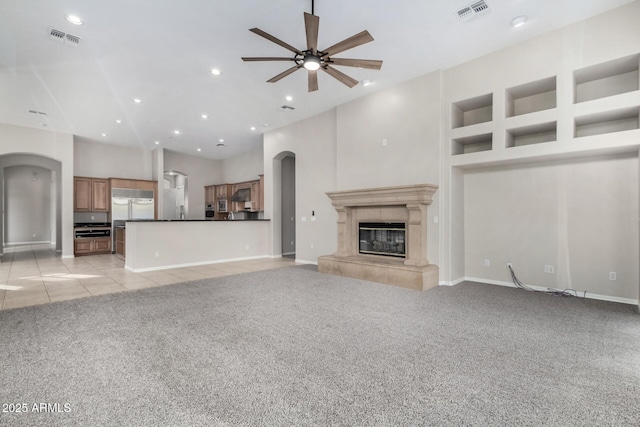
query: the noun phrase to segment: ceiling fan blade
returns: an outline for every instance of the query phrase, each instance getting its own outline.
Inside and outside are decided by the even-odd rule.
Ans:
[[[242,60],[245,61],[249,62],[254,61],[295,61],[295,59],[293,58],[277,57],[242,57]]]
[[[253,28],[248,31],[250,31],[267,39],[299,55],[304,55],[301,51],[296,48],[277,38],[257,28]]]
[[[315,70],[309,70],[308,73],[308,92],[318,91],[318,84],[317,71]]]
[[[291,74],[303,66],[301,65],[297,65],[295,66],[290,68],[279,74],[268,80],[267,81],[267,82],[274,83],[287,76]]]
[[[347,66],[370,69],[380,70],[383,61],[379,60],[369,60],[357,59],[335,58],[328,58],[328,62],[334,65]]]
[[[329,66],[326,66],[321,68],[330,75],[349,87],[352,87],[359,83],[358,81],[336,69]]]
[[[361,45],[370,42],[374,40],[368,31],[364,30],[364,31],[348,38],[324,50],[323,53],[330,56]]]
[[[317,45],[319,26],[319,17],[313,14],[309,14],[305,12],[304,15],[306,35],[307,45],[307,49],[312,51],[314,55],[317,53]]]

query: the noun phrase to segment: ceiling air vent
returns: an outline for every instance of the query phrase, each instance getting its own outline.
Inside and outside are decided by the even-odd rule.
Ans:
[[[70,46],[77,47],[81,41],[80,37],[70,34],[64,32],[51,27],[49,27],[48,29],[50,39]]]
[[[468,5],[461,9],[457,11],[457,15],[461,22],[466,22],[474,18],[478,15],[486,13],[490,10],[488,5],[485,0],[480,0]]]
[[[63,43],[66,35],[67,34],[63,32],[50,27],[49,26],[49,31],[50,39]]]
[[[291,111],[295,109],[296,108],[288,105],[283,105],[279,107],[279,110],[284,111]]]

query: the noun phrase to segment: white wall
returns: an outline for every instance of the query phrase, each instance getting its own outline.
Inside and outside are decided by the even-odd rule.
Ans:
[[[471,171],[465,174],[465,270],[468,277],[508,283],[512,281],[505,264],[510,261],[520,280],[530,285],[558,288],[569,288],[594,294],[613,296],[634,300],[638,299],[638,198],[638,152],[611,156]],[[554,274],[544,273],[544,265],[553,265]],[[617,280],[609,280],[609,272],[616,272]],[[484,265],[484,260],[490,260],[490,267]]]
[[[51,215],[56,213],[51,211],[52,203],[52,170],[34,166],[14,166],[4,168],[5,226],[5,243],[9,244],[39,242],[51,242],[52,233],[51,226]]]
[[[441,125],[440,72],[435,72],[403,83],[337,107],[337,190],[344,190],[428,183],[440,186],[440,151]],[[427,244],[427,256],[430,262],[437,265],[440,261],[439,247],[440,231],[433,218],[439,216],[440,196],[439,191],[434,195],[432,204],[428,207]]]
[[[317,116],[265,134],[264,139],[265,203],[265,218],[271,219],[270,235],[272,246],[272,256],[282,255],[281,236],[281,213],[280,209],[281,195],[281,160],[285,152],[294,153],[296,160],[296,259],[302,262],[316,263],[318,256],[332,253],[336,250],[337,240],[337,215],[325,193],[336,189],[336,110],[331,110]],[[315,212],[316,221],[311,221],[312,212]]]
[[[221,161],[222,165],[222,180],[213,184],[235,183],[240,182],[257,180],[264,170],[264,166],[263,162],[264,158],[264,153],[262,148],[241,154]]]
[[[118,178],[151,180],[153,175],[151,152],[142,149],[102,143],[92,141],[78,137],[74,137],[74,175],[79,176],[105,178]]]
[[[61,232],[61,248],[63,257],[73,257],[73,178],[74,174],[73,141],[72,135],[4,124],[0,124],[0,156],[12,154],[32,154],[49,158],[61,163],[60,180],[60,196],[61,204],[59,217]]]

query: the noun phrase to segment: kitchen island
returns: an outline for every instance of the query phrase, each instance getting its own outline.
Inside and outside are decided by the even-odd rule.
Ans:
[[[260,219],[256,220],[178,220],[132,221],[126,222],[125,268],[131,271],[139,272],[234,261],[269,257],[269,220]]]

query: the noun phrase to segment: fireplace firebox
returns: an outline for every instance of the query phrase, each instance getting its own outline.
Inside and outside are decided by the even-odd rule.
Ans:
[[[406,258],[405,245],[405,223],[363,222],[359,224],[359,253],[364,254],[386,256],[402,258]]]

